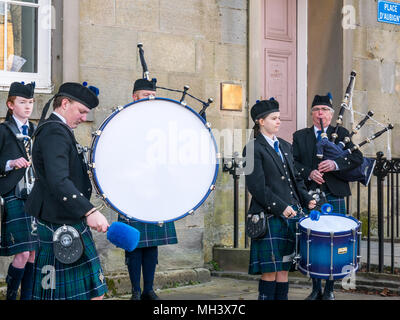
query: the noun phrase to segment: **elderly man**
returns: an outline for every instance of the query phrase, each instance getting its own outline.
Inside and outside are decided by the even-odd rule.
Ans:
[[[334,111],[332,107],[332,99],[330,93],[325,96],[316,95],[312,103],[311,112],[313,127],[302,129],[294,133],[293,138],[293,154],[297,170],[301,173],[308,190],[314,190],[318,188],[325,193],[328,201],[333,207],[333,212],[344,214],[346,213],[345,202],[344,198],[351,195],[350,187],[348,182],[341,179],[340,175],[342,171],[353,169],[361,165],[363,161],[362,153],[358,150],[349,155],[343,156],[334,160],[327,160],[320,162],[316,155],[316,143],[320,139],[323,132],[327,133],[329,139],[334,131],[334,127],[330,125],[333,117]],[[313,292],[305,299],[310,300],[316,300],[320,299],[329,300],[334,300],[333,288],[334,282],[327,279],[324,292],[322,295],[321,280],[313,277]],[[337,142],[342,141],[350,133],[344,128],[339,126]],[[321,119],[323,124],[323,128],[321,128]],[[348,146],[353,146],[351,141]]]
[[[107,290],[107,286],[89,227],[100,232],[106,232],[109,225],[106,219],[89,201],[92,189],[83,155],[73,133],[73,129],[85,121],[88,113],[99,104],[97,88],[84,86],[78,83],[63,83],[54,98],[53,112],[47,120],[39,124],[33,150],[33,161],[36,173],[36,179],[34,187],[26,203],[26,211],[37,219],[37,230],[40,243],[35,265],[35,280],[33,294],[33,300],[101,300]],[[50,104],[51,99],[46,106],[42,117],[43,119]]]

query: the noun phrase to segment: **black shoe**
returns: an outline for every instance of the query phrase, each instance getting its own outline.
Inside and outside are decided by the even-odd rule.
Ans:
[[[333,292],[334,290],[334,281],[332,280],[326,280],[324,292],[322,299],[323,300],[335,300],[335,297]]]
[[[328,292],[324,292],[323,297],[322,295],[322,300],[335,300],[335,296],[333,292],[334,291],[330,291]]]
[[[153,290],[145,293],[142,293],[141,298],[141,300],[160,300],[160,299]]]
[[[130,300],[141,300],[141,293],[138,291],[134,291],[133,290],[132,295]]]
[[[323,295],[322,294],[322,290],[321,281],[320,279],[312,278],[312,291],[310,295],[305,298],[305,300],[321,300]]]
[[[313,290],[310,295],[305,298],[305,300],[322,300],[323,294],[322,296],[322,291],[318,290]]]

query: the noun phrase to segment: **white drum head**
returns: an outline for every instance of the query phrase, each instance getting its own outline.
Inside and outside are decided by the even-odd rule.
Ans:
[[[306,229],[310,229],[317,232],[324,232],[328,233],[333,232],[344,232],[356,229],[358,225],[357,222],[350,218],[344,216],[330,215],[321,215],[319,220],[314,222],[311,218],[307,218],[300,222],[301,226]]]
[[[109,117],[100,129],[103,133],[94,141],[93,148],[92,161],[96,165],[93,170],[95,183],[100,191],[115,210],[128,218],[151,223],[172,221],[181,218],[199,206],[206,198],[215,182],[218,169],[216,144],[211,132],[205,125],[198,114],[175,101],[158,98],[154,100],[144,100],[125,106],[123,110]]]

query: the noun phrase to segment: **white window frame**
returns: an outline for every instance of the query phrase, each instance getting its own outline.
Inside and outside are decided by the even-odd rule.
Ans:
[[[53,11],[51,5],[51,0],[39,0],[37,4],[27,2],[6,0],[2,0],[1,6],[5,1],[6,9],[8,4],[21,5],[21,6],[38,8],[38,49],[37,54],[38,68],[36,73],[19,72],[15,72],[0,70],[0,91],[8,91],[12,82],[19,81],[29,82],[34,81],[36,82],[35,93],[51,93],[53,89],[51,81],[51,24]],[[6,53],[7,47],[7,23],[5,23],[4,35],[4,48]],[[5,22],[7,21],[8,11],[5,9]],[[8,56],[4,53],[5,59]]]

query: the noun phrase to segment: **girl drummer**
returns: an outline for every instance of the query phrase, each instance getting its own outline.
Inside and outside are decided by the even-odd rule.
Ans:
[[[4,200],[4,214],[1,218],[1,233],[0,256],[14,256],[13,260],[9,267],[6,279],[7,285],[7,300],[16,300],[18,289],[21,284],[20,300],[32,300],[33,270],[37,240],[36,236],[32,235],[32,217],[26,213],[24,207],[26,196],[23,180],[25,169],[30,166],[29,156],[23,141],[17,139],[16,134],[20,134],[32,136],[34,129],[34,124],[28,121],[33,109],[35,83],[26,84],[13,82],[10,87],[7,103],[8,111],[6,121],[0,125],[0,195]]]
[[[284,140],[276,137],[281,123],[278,101],[272,99],[257,102],[251,109],[251,117],[255,123],[254,132],[255,140],[249,143],[254,143],[254,154],[249,154],[251,149],[248,143],[244,152],[247,166],[254,159],[254,170],[246,175],[246,182],[252,198],[249,210],[249,214],[265,212],[267,217],[267,231],[261,239],[251,239],[249,274],[262,274],[259,284],[259,300],[288,300],[288,273],[293,263],[295,248],[295,225],[303,212],[302,207],[315,208],[316,202],[308,193],[301,178],[295,169],[290,144]],[[247,156],[245,151],[249,150]]]

